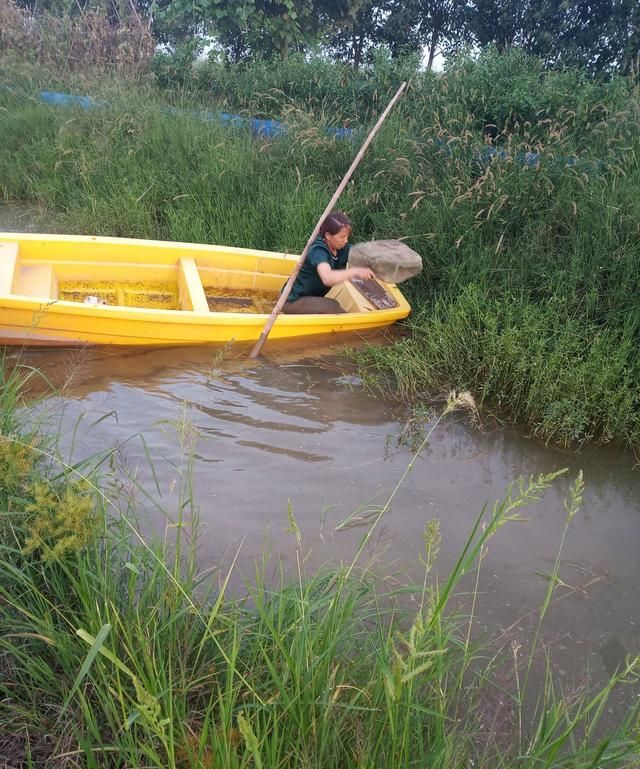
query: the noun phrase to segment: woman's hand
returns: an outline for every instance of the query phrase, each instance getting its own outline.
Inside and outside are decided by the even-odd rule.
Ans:
[[[330,287],[336,285],[352,278],[357,278],[366,280],[374,277],[374,273],[370,268],[362,267],[352,267],[344,269],[332,269],[330,265],[326,263],[320,263],[317,267],[317,271],[320,278],[325,286]]]
[[[349,274],[348,278],[355,278],[365,280],[371,279],[375,277],[374,273],[370,268],[366,267],[351,267],[346,270]]]

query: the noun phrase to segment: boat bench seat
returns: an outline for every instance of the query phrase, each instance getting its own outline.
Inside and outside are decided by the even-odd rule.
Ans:
[[[345,312],[349,313],[368,312],[375,309],[372,303],[365,298],[356,288],[351,281],[344,281],[330,289],[326,296],[337,301]]]
[[[14,293],[19,295],[52,300],[58,299],[58,280],[54,268],[50,265],[22,264],[17,272],[15,289]]]
[[[345,312],[366,312],[393,308],[398,306],[397,302],[376,278],[366,280],[358,279],[352,279],[336,285],[325,296],[336,300]]]
[[[0,295],[6,295],[11,294],[15,275],[18,256],[19,244],[8,242],[0,242]]]
[[[179,294],[179,305],[182,310],[210,313],[209,307],[204,290],[194,258],[180,258],[179,263],[178,290]]]

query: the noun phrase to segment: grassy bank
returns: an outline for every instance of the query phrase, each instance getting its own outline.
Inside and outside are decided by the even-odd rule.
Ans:
[[[404,286],[413,306],[413,342],[360,358],[369,374],[381,372],[386,391],[414,399],[454,386],[471,389],[479,400],[530,426],[539,437],[564,443],[594,439],[640,444],[638,393],[640,313],[636,290],[640,276],[638,88],[630,77],[597,84],[578,72],[544,73],[536,62],[516,52],[503,58],[489,51],[478,60],[460,59],[443,77],[417,75],[368,153],[340,202],[356,223],[355,239],[402,238],[425,257],[425,271]],[[298,252],[355,154],[359,142],[333,140],[324,128],[345,123],[363,129],[380,110],[403,72],[387,61],[370,73],[347,75],[327,62],[296,63],[300,76],[293,79],[291,65],[223,70],[205,63],[185,77],[164,73],[165,92],[146,83],[83,82],[83,91],[108,100],[111,106],[89,111],[40,104],[38,93],[48,80],[42,72],[28,81],[6,66],[5,80],[15,87],[0,94],[0,127],[5,141],[0,151],[0,192],[5,200],[34,201],[56,216],[56,226],[67,231],[229,244]],[[162,111],[168,103],[186,109],[224,109],[280,119],[288,128],[287,136],[272,140],[255,139],[249,132]]]
[[[618,440],[637,446],[640,433],[640,415],[636,383],[640,374],[636,333],[623,328],[612,328],[574,316],[567,317],[565,304],[556,297],[539,304],[513,296],[497,298],[474,284],[468,284],[455,299],[438,298],[427,315],[410,323],[413,333],[409,339],[385,348],[373,345],[351,350],[350,355],[360,366],[366,384],[373,391],[415,402],[451,387],[471,390],[482,407],[513,415],[528,425],[532,435],[564,445],[592,440],[606,442]]]
[[[508,691],[495,677],[505,659],[499,650],[471,643],[473,617],[451,617],[450,605],[465,576],[480,568],[479,556],[497,530],[514,519],[555,480],[555,475],[521,482],[479,520],[450,576],[438,583],[431,573],[439,542],[437,522],[425,523],[424,583],[413,588],[418,600],[408,615],[359,562],[375,530],[368,530],[350,565],[317,574],[305,574],[303,536],[291,514],[288,525],[298,544],[299,578],[292,583],[264,580],[260,566],[242,601],[225,595],[227,575],[199,574],[196,563],[197,515],[191,493],[188,456],[178,480],[176,509],[167,510],[167,528],[177,533],[174,542],[145,543],[136,522],[136,490],[115,473],[72,469],[57,460],[51,441],[20,429],[29,415],[16,411],[24,384],[21,371],[3,372],[1,396],[3,420],[0,436],[0,722],[0,755],[9,766],[295,768],[433,767],[486,769],[528,767],[631,767],[638,754],[637,712],[633,711],[611,732],[600,724],[614,686],[637,683],[637,662],[631,662],[602,689],[565,698],[549,676],[539,687],[529,675],[537,639],[557,581],[562,542],[530,652],[516,653],[516,674]],[[583,484],[577,478],[567,501],[567,527],[579,507]],[[496,720],[495,699],[508,700]],[[525,699],[538,705],[523,718]],[[448,410],[465,405],[464,398],[449,403]],[[384,505],[373,527],[384,517]]]

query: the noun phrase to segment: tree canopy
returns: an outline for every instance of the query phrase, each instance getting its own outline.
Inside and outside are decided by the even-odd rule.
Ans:
[[[594,73],[627,72],[637,65],[640,54],[640,0],[16,0],[16,4],[31,11],[77,14],[93,8],[103,10],[114,24],[134,13],[151,20],[155,39],[172,47],[190,45],[192,53],[206,42],[214,41],[225,60],[231,63],[257,61],[286,60],[292,52],[319,50],[358,69],[370,60],[374,50],[384,47],[393,58],[420,53],[428,70],[432,68],[435,57],[471,47],[481,49],[491,44],[502,52],[516,47],[539,57],[551,67],[582,66]]]

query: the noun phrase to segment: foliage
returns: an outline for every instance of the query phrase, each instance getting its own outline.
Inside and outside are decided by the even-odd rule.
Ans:
[[[34,450],[35,446],[33,440],[27,444],[18,443],[9,436],[0,436],[0,474],[3,478],[6,489],[13,493],[22,491],[33,472],[36,456]]]
[[[440,392],[450,387],[470,389],[482,404],[517,414],[540,439],[564,445],[595,439],[606,442],[618,437],[636,445],[640,437],[640,401],[635,383],[640,372],[633,334],[609,331],[576,319],[568,320],[556,300],[539,305],[512,298],[493,299],[476,285],[470,284],[455,298],[439,299],[429,316],[415,323],[413,339],[384,348],[369,347],[351,352],[361,364],[369,385],[390,394],[414,401],[424,395]]]
[[[151,63],[151,71],[155,77],[156,81],[161,88],[179,88],[189,87],[194,79],[193,59],[195,50],[201,45],[197,38],[186,41],[181,41],[175,45],[171,51],[161,49],[156,51]]]
[[[43,480],[38,480],[28,492],[32,499],[24,507],[24,517],[25,537],[22,548],[25,555],[38,553],[46,563],[62,559],[69,553],[84,549],[96,537],[95,503],[93,497],[93,489],[86,481],[68,481],[62,486]]]
[[[568,66],[583,65],[593,72],[608,72],[628,69],[629,63],[640,51],[638,45],[637,32],[640,10],[636,0],[599,0],[595,2],[577,0],[566,9],[562,17],[559,34],[545,53],[548,59],[557,65]],[[543,53],[538,48],[534,53]]]
[[[333,52],[342,60],[350,62],[355,70],[359,70],[361,66],[370,61],[371,52],[386,41],[385,32],[388,26],[388,19],[391,7],[388,2],[376,2],[372,0],[366,0],[356,4],[347,19],[342,20],[327,31],[327,42],[329,49]]]
[[[163,87],[178,88],[187,83],[190,89],[225,110],[260,117],[285,117],[292,111],[305,110],[323,118],[329,126],[366,121],[379,112],[380,104],[396,90],[400,82],[416,75],[418,61],[413,57],[394,59],[383,48],[373,51],[370,69],[358,72],[346,65],[336,64],[320,56],[305,57],[300,54],[292,54],[287,61],[263,62],[247,67],[243,65],[224,65],[213,57],[190,68],[187,58],[175,59],[175,76],[169,67],[173,57],[169,54],[157,54],[153,70],[160,76]]]
[[[288,59],[289,53],[311,39],[315,24],[311,0],[246,0],[230,3],[225,0],[199,0],[195,3],[188,0],[172,0],[160,4],[160,13],[156,20],[156,29],[164,41],[174,43],[178,40],[193,39],[194,34],[201,38],[214,36],[226,55],[228,62],[237,63],[248,58],[270,60],[277,57],[284,61]]]
[[[156,28],[164,40],[175,42],[187,32],[212,35],[218,40],[231,62],[269,60],[276,56],[285,61],[292,50],[307,52],[324,43],[333,53],[356,69],[370,61],[372,49],[386,45],[394,57],[418,52],[424,46],[429,50],[427,69],[431,69],[435,54],[458,52],[471,41],[483,48],[494,44],[502,54],[514,47],[542,58],[548,66],[560,68],[579,65],[594,73],[628,71],[638,52],[638,4],[632,0],[600,0],[596,2],[549,0],[470,0],[408,0],[402,4],[394,0],[351,0],[339,4],[331,0],[285,0],[278,2],[263,0],[243,0],[239,2],[224,0],[199,0],[195,4],[184,0],[164,0],[162,15],[156,19]]]
[[[476,118],[476,125],[493,126],[497,132],[520,132],[525,124],[536,125],[545,120],[554,121],[562,131],[578,133],[599,120],[627,105],[634,84],[629,79],[616,78],[606,83],[590,79],[584,69],[570,69],[559,71],[546,71],[541,60],[516,48],[502,54],[494,47],[488,45],[477,58],[467,57],[454,58],[447,66],[449,95],[459,100],[462,110],[466,110]]]
[[[544,56],[549,54],[560,33],[563,18],[567,7],[557,0],[527,0],[523,2],[511,0],[473,0],[468,15],[470,25],[475,38],[482,48],[488,45],[494,45],[501,54],[516,46],[528,53]]]
[[[129,18],[116,25],[112,24],[105,13],[99,10],[90,10],[79,15],[57,14],[46,10],[34,15],[20,8],[11,0],[0,0],[0,55],[12,55],[17,59],[25,58],[28,62],[65,72],[107,69],[131,75],[146,71],[153,53],[154,45],[149,29],[136,17]]]
[[[527,0],[523,2],[511,0],[472,0],[467,15],[470,30],[481,48],[494,44],[502,54],[513,47],[542,58],[547,64],[559,68],[570,66],[583,66],[591,72],[609,72],[627,68],[629,60],[637,54],[638,50],[633,31],[638,5],[632,0],[598,0],[594,2],[550,0]]]
[[[177,65],[189,49],[193,66],[204,48],[212,45],[228,64],[286,61],[293,52],[307,56],[319,50],[357,69],[371,64],[374,50],[385,49],[395,58],[427,52],[426,69],[431,71],[436,54],[455,55],[473,43],[481,49],[494,44],[502,54],[515,47],[541,58],[550,69],[581,65],[593,74],[631,71],[639,53],[639,7],[636,0],[538,0],[405,0],[172,0],[15,0],[1,0],[0,27],[10,30],[2,36],[13,49],[28,57],[37,49],[39,59],[49,58],[56,66],[80,66],[77,49],[90,45],[111,64],[135,61],[138,70],[144,67],[154,46],[161,45],[163,55],[176,53]],[[64,53],[72,43],[72,57]]]
[[[404,19],[411,19],[414,33],[421,46],[426,46],[428,53],[426,65],[427,72],[432,69],[435,56],[440,53],[449,53],[458,50],[470,41],[467,3],[462,0],[410,0],[398,8],[397,16]]]

